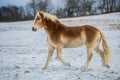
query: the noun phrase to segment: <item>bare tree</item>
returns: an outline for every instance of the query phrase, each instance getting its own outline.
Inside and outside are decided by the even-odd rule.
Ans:
[[[79,0],[67,0],[67,4],[65,10],[67,11],[67,15],[70,17],[75,16],[76,15],[76,11],[78,7],[78,4]]]
[[[20,13],[21,17],[21,19],[24,19],[25,15],[25,12],[23,7],[21,6],[20,5],[18,12]]]
[[[35,17],[36,11],[36,0],[31,0],[28,4],[31,9],[32,7],[32,9]]]
[[[36,13],[36,11],[46,11],[47,7],[47,4],[48,0],[31,0],[28,4],[28,5],[33,11],[34,17]]]
[[[26,10],[25,14],[26,12],[25,17],[26,20],[33,19],[33,15],[34,15],[32,11],[31,13],[31,9],[28,4],[25,6],[25,12]]]
[[[115,1],[117,0],[110,0],[110,13],[111,11],[112,13],[115,8],[116,2]]]
[[[102,0],[101,3],[101,4],[96,8],[102,12],[100,13],[104,13],[106,2],[105,1],[107,0]]]
[[[116,0],[102,0],[102,3],[99,7],[98,5],[98,9],[101,9],[103,14],[103,10],[105,10],[105,13],[112,12],[113,12],[114,9],[115,11],[116,4]]]
[[[37,10],[42,11],[46,11],[47,7],[48,3],[47,5],[48,1],[49,0],[39,0],[37,6]]]

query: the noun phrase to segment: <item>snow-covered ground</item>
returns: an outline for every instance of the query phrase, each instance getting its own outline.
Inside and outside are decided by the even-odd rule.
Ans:
[[[63,57],[66,61],[70,62],[71,66],[66,66],[62,65],[60,61],[56,58],[56,50],[47,70],[42,70],[43,67],[46,61],[48,48],[47,47],[46,34],[43,28],[40,31],[36,32],[32,32],[31,29],[33,21],[13,22],[7,23],[9,22],[1,23],[0,24],[0,80],[120,80],[120,30],[118,30],[118,28],[120,29],[120,12],[118,13],[114,13],[101,15],[93,16],[82,17],[70,18],[61,19],[60,21],[65,24],[70,26],[77,25],[84,25],[88,24],[96,27],[102,30],[105,34],[107,38],[107,40],[111,50],[111,58],[110,67],[112,67],[108,69],[103,67],[99,55],[94,52],[93,58],[91,62],[89,68],[90,68],[87,72],[82,72],[80,68],[85,64],[86,60],[86,50],[85,46],[78,48],[71,48],[63,49]]]

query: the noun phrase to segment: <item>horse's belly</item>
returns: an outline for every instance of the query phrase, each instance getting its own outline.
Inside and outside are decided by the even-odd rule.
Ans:
[[[67,42],[64,46],[64,48],[74,48],[79,47],[83,45],[84,45],[84,41],[82,41],[78,40],[80,41],[75,41]]]

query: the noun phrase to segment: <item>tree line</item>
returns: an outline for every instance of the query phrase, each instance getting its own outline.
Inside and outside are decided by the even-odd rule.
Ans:
[[[53,8],[55,7],[50,6],[49,2],[51,1],[49,0],[31,0],[25,7],[21,6],[17,7],[19,6],[10,5],[8,6],[4,6],[0,7],[0,21],[14,21],[25,20],[29,20],[33,19],[37,11],[42,11],[54,14],[60,18],[67,17],[81,16],[92,15],[108,13],[115,12],[119,12],[120,10],[120,1],[118,0],[65,0],[66,3],[64,8],[60,8],[55,11],[53,11]],[[61,2],[60,4],[62,4]]]
[[[94,15],[108,13],[115,12],[119,12],[120,10],[120,1],[118,0],[66,0],[67,4],[66,2],[66,5],[64,9],[58,9],[56,13],[56,15],[58,15],[60,17],[68,17],[81,16]]]
[[[29,16],[25,14],[24,8],[22,6],[20,7],[15,6],[11,5],[9,6],[2,6],[0,9],[0,21],[14,21],[25,20],[30,19],[31,15],[29,15]]]

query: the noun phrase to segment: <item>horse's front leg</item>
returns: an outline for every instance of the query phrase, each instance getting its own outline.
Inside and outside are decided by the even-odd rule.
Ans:
[[[48,65],[51,59],[51,57],[53,54],[54,48],[50,47],[49,47],[48,51],[49,49],[48,53],[48,57],[45,65],[43,68],[43,69],[47,69],[48,67]]]
[[[61,61],[63,65],[65,65],[69,66],[69,63],[67,62],[63,59],[62,58],[62,49],[63,48],[59,47],[55,50],[57,50],[57,58]]]

